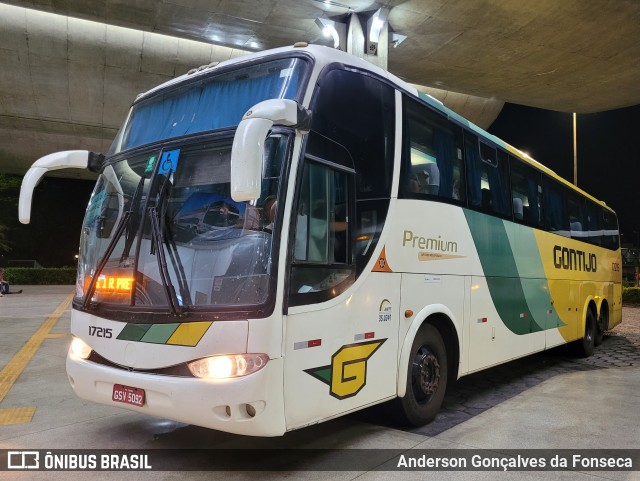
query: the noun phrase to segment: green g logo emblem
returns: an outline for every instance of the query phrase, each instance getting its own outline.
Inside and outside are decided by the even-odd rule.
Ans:
[[[342,346],[337,352],[333,354],[331,365],[315,368],[305,370],[305,372],[326,384],[330,385],[330,394],[337,399],[344,399],[355,396],[366,384],[367,366],[367,361],[379,348],[386,340],[386,339]]]

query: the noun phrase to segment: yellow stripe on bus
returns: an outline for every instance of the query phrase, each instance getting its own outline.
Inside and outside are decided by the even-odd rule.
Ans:
[[[166,344],[171,345],[180,345],[193,347],[197,345],[208,329],[212,324],[212,322],[192,322],[188,323],[184,323],[179,326],[167,341]]]

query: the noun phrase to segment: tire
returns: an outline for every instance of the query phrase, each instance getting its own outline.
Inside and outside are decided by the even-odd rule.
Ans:
[[[576,348],[578,356],[583,357],[588,357],[592,355],[594,350],[597,327],[596,326],[596,320],[592,310],[588,308],[585,321],[585,331],[582,339],[576,342]]]
[[[414,426],[422,426],[433,420],[440,408],[445,394],[448,374],[447,352],[440,333],[434,326],[427,324],[420,328],[413,342],[410,354],[407,376],[407,386],[405,396],[395,400],[394,410],[396,419],[403,424]]]
[[[601,312],[596,324],[596,331],[594,340],[594,344],[596,347],[602,344],[605,330],[607,329],[608,325],[608,313],[606,310],[606,306],[603,305],[601,308]]]

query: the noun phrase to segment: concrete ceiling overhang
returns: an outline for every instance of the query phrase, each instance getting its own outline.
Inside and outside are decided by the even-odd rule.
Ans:
[[[584,113],[640,104],[640,3],[636,0],[576,0],[524,2],[520,0],[418,0],[378,2],[363,0],[35,0],[0,2],[0,156],[0,171],[22,173],[33,160],[51,151],[76,148],[105,151],[136,94],[199,65],[253,51],[305,41],[327,43],[313,20],[320,16],[339,18],[351,12],[369,12],[383,5],[390,8],[389,23],[393,30],[409,37],[397,48],[389,50],[389,70],[409,82],[472,95],[460,103],[485,108],[489,119],[496,107],[482,99],[495,99],[498,105],[505,101],[561,111]]]

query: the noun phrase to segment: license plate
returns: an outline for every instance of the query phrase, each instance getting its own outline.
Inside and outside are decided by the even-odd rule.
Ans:
[[[119,384],[114,384],[113,388],[112,399],[113,401],[118,402],[129,404],[140,407],[144,406],[145,398],[145,392],[143,389],[121,385]]]

